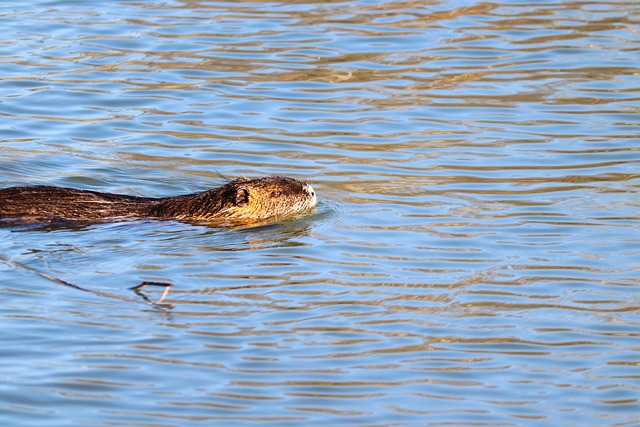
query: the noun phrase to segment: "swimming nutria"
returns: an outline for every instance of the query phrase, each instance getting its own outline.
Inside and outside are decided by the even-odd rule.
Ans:
[[[226,223],[243,223],[258,222],[303,212],[315,206],[316,202],[315,192],[310,185],[292,178],[280,176],[269,176],[253,179],[245,177],[229,181],[223,186],[199,193],[163,198],[150,198],[48,186],[28,186],[7,188],[0,190],[0,219],[15,218],[28,219],[34,221],[67,220],[87,221],[132,218],[154,218]]]

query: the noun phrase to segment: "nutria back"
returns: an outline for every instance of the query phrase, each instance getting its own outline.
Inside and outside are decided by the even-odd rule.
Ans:
[[[313,208],[316,203],[315,192],[310,185],[292,178],[281,176],[269,176],[253,179],[245,177],[230,181],[220,187],[203,192],[164,198],[150,198],[48,186],[28,186],[7,188],[0,190],[0,219],[14,218],[29,219],[34,221],[67,220],[92,221],[131,218],[152,218],[210,222],[239,223],[258,222],[298,214]]]

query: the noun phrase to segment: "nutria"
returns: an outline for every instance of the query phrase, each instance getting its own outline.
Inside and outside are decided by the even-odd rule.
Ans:
[[[229,181],[220,187],[203,192],[164,198],[150,198],[48,186],[28,186],[7,188],[0,190],[0,219],[16,218],[39,222],[57,220],[88,221],[121,219],[128,218],[151,218],[223,223],[253,223],[298,214],[315,207],[316,201],[315,192],[310,185],[292,178],[280,176],[269,176],[253,179],[245,177]]]

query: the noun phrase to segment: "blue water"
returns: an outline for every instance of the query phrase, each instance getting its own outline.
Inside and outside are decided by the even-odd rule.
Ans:
[[[309,181],[320,197],[316,212],[302,219],[255,227],[225,229],[177,222],[144,220],[85,225],[0,228],[0,424],[16,426],[340,426],[395,427],[438,426],[631,426],[640,424],[638,287],[640,283],[639,168],[640,97],[638,71],[640,7],[631,2],[453,2],[339,1],[326,3],[181,1],[85,2],[62,1],[2,2],[0,42],[0,185],[46,184],[156,197],[199,191],[221,184],[220,174],[230,177],[284,174]],[[130,289],[146,280],[174,284],[165,301],[156,305],[163,288]]]

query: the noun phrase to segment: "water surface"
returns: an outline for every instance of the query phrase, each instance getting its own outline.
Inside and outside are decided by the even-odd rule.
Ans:
[[[317,212],[303,219],[256,227],[225,229],[167,221],[132,221],[85,226],[1,227],[0,261],[0,421],[9,426],[134,426],[464,426],[586,425],[629,426],[640,424],[638,285],[640,281],[638,63],[640,7],[629,1],[472,2],[336,1],[327,3],[178,1],[88,2],[3,2],[0,41],[0,184],[46,184],[157,197],[204,190],[221,183],[222,176],[284,174],[310,181],[320,198]],[[146,287],[140,295],[129,288],[145,281],[174,283],[165,304],[154,305],[163,290]]]

